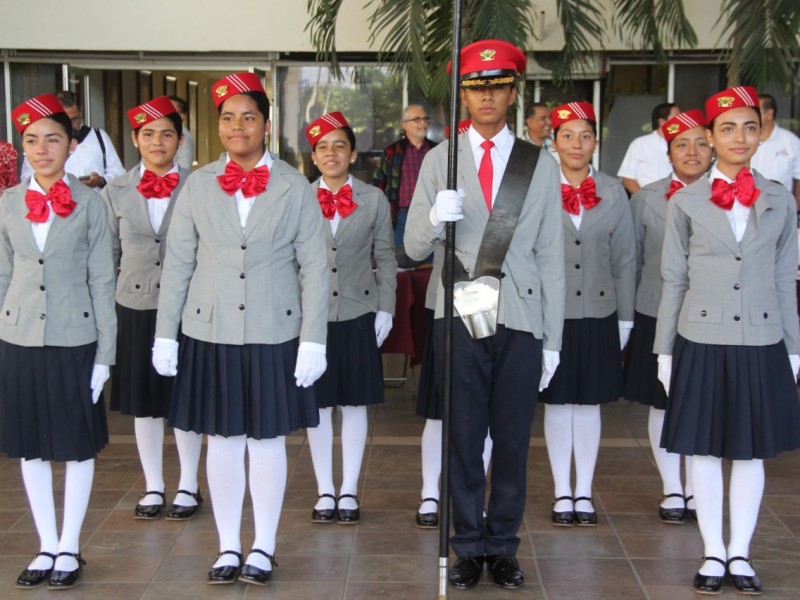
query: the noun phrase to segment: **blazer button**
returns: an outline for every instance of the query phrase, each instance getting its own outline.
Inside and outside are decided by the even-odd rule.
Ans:
[[[506,277],[506,273],[501,271],[500,276],[501,279]]]
[[[288,309],[286,312],[287,316],[290,316],[292,313],[291,309]]]
[[[369,290],[365,290],[365,295],[369,295],[370,291],[369,293]]]
[[[735,258],[736,261],[740,261],[742,260],[741,257],[738,256],[736,257]]]
[[[155,243],[160,243],[160,239],[158,238],[156,238],[154,239]]]
[[[38,262],[41,265],[45,264],[44,263],[43,259],[39,259]]]
[[[247,244],[243,244],[239,247],[243,250],[245,250],[247,246],[245,245]]]
[[[600,291],[599,294],[602,298],[605,294],[605,292],[604,291]]]
[[[238,307],[240,311],[243,311],[245,309],[245,305],[244,304],[240,304]]]
[[[582,294],[582,293],[579,289],[576,293],[577,296],[581,296]]]
[[[45,291],[45,289],[46,289],[44,285],[41,285],[40,288],[41,291]]]
[[[531,295],[532,295],[532,290],[530,287],[527,291],[528,294]]]
[[[42,320],[46,319],[46,315],[47,314],[43,313],[41,314],[40,315],[40,319]]]
[[[88,312],[84,312],[83,314],[84,318],[89,318],[89,314]]]
[[[240,273],[239,278],[241,279],[245,279],[245,273]]]
[[[702,317],[706,317],[707,315],[707,311],[705,310],[701,310],[700,312],[700,316]]]
[[[155,264],[156,266],[160,266],[161,264],[161,262],[160,261],[156,261]]]
[[[581,268],[580,264],[575,264],[575,269],[579,269]]]
[[[581,245],[581,241],[580,240],[576,240],[575,243],[575,245],[579,245],[577,246]]]
[[[330,270],[334,273],[337,273],[337,268],[335,267]]]
[[[331,294],[335,297],[338,297],[338,291],[335,291]]]
[[[157,283],[156,285],[157,289],[160,289],[160,283]]]
[[[738,315],[736,315],[733,317],[734,321],[740,321],[741,317]]]
[[[733,289],[735,290],[739,290],[740,288],[740,284],[737,283],[733,285]]]
[[[10,316],[10,311],[7,310],[6,313],[7,316]]]
[[[334,245],[331,249],[333,250],[331,251],[336,251],[337,249],[336,245],[335,247]]]
[[[768,313],[764,312],[766,313],[763,313],[763,318],[766,319],[768,318]]]
[[[201,309],[199,308],[196,309],[196,314],[200,314],[201,313]]]
[[[139,289],[142,287],[138,284],[135,284],[135,289]]]

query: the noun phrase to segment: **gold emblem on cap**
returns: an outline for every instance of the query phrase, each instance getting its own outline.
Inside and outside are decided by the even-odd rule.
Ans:
[[[486,49],[478,53],[482,61],[492,61],[495,59],[496,51],[493,49]]]
[[[678,133],[680,129],[680,125],[678,124],[672,123],[674,124],[670,124],[667,128],[667,132],[672,135]]]
[[[571,115],[572,114],[570,110],[563,109],[558,111],[558,117],[563,120],[564,119],[568,119]]]
[[[18,122],[20,126],[25,126],[29,124],[31,122],[29,113],[21,113],[17,118],[17,122]]]
[[[320,135],[321,131],[321,127],[319,125],[315,125],[317,126],[312,127],[309,133],[311,137],[316,137]]]
[[[135,120],[137,124],[141,124],[145,122],[147,118],[147,117],[146,113],[142,112],[138,112],[134,117],[134,121]]]
[[[719,108],[728,108],[732,106],[736,98],[729,96],[722,96],[717,99],[717,103]]]
[[[218,97],[222,97],[226,95],[228,92],[228,86],[226,85],[221,85],[216,88],[215,93],[216,93]]]

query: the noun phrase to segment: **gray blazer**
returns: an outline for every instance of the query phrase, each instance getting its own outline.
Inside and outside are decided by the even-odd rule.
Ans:
[[[30,347],[55,346],[73,347],[97,342],[95,362],[104,365],[114,365],[117,327],[114,300],[115,273],[105,207],[98,194],[70,175],[69,184],[76,207],[66,219],[56,216],[50,227],[44,249],[40,252],[32,234],[25,198],[30,178],[5,192],[0,203],[0,330],[0,339],[13,344]]]
[[[636,266],[633,224],[628,198],[620,181],[598,171],[594,171],[596,191],[601,200],[594,208],[584,211],[578,231],[569,214],[562,209],[561,216],[564,232],[566,283],[566,301],[565,318],[571,319],[608,317],[616,311],[618,320],[633,321],[634,311]]]
[[[176,201],[168,234],[158,307],[156,337],[176,339],[179,326],[186,335],[199,340],[222,344],[277,344],[299,337],[303,341],[325,344],[327,334],[328,282],[323,221],[318,202],[305,177],[283,161],[274,157],[267,190],[255,198],[243,232],[235,199],[222,191],[216,178],[224,172],[227,155],[223,153],[219,160],[195,171],[188,179]]]
[[[543,340],[544,349],[560,351],[564,312],[564,272],[563,229],[560,224],[560,188],[557,162],[547,153],[542,153],[527,193],[518,224],[502,267],[498,322],[511,329],[529,332]],[[446,189],[448,143],[444,142],[429,151],[424,160],[408,215],[404,238],[405,251],[412,259],[421,260],[434,251],[435,263],[441,264],[444,247],[444,233],[436,235],[428,218],[438,191]],[[463,208],[464,218],[456,223],[455,251],[466,269],[474,270],[480,244],[489,216],[480,187],[472,151],[466,133],[460,136],[458,147],[458,179],[456,187],[466,190]],[[443,318],[443,291],[441,281],[437,276],[436,309],[435,318]]]
[[[785,188],[755,173],[755,183],[761,194],[751,209],[744,236],[738,244],[725,212],[710,201],[711,187],[708,179],[704,178],[678,191],[669,202],[662,258],[663,293],[658,313],[654,353],[671,355],[677,333],[695,343],[755,346],[774,344],[783,339],[790,354],[800,354],[800,327],[798,320],[795,277],[797,272],[796,204]]]
[[[120,305],[137,310],[156,310],[161,277],[161,268],[166,250],[166,243],[160,243],[166,236],[175,201],[191,171],[179,168],[179,183],[173,192],[159,230],[154,233],[148,214],[147,201],[136,188],[140,181],[138,166],[108,183],[101,193],[108,210],[115,266],[119,269],[116,290],[116,300]]]
[[[665,223],[668,204],[666,197],[672,177],[667,177],[642,187],[630,200],[633,218],[636,243],[636,279],[637,285],[635,309],[638,313],[656,318],[661,297],[663,281],[661,277],[661,257],[664,238]]]
[[[397,269],[389,204],[382,190],[352,177],[353,200],[358,206],[348,217],[340,220],[334,238],[328,221],[324,226],[329,274],[329,298],[328,321],[346,321],[379,310],[394,314],[396,301]],[[311,185],[315,196],[319,187],[319,179]],[[373,256],[378,267],[373,273]]]

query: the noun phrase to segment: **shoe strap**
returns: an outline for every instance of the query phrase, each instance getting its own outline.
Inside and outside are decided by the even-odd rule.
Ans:
[[[183,494],[192,497],[198,504],[203,502],[203,498],[199,489],[195,494],[186,490],[179,489],[175,494]],[[154,492],[146,492],[149,493],[156,493]],[[162,496],[163,498],[163,493]]]
[[[559,496],[561,497],[554,498],[553,505],[554,505],[558,502],[564,500],[568,500],[573,501],[573,497],[571,496]]]
[[[275,560],[273,555],[266,552],[260,549],[252,548],[249,553],[257,553],[262,555],[268,559],[273,567],[279,566]]]
[[[141,499],[148,495],[156,495],[160,496],[164,501],[165,499],[165,494],[164,492],[156,491],[145,491],[140,495],[139,499]]]
[[[692,495],[690,495],[685,497],[685,502],[687,503],[692,500],[694,500],[694,496]]]
[[[661,501],[665,500],[665,499],[673,497],[680,498],[684,499],[685,501],[689,499],[688,498],[684,498],[683,494],[679,493],[670,493],[672,494],[667,494],[662,496]]]
[[[57,555],[48,552],[42,551],[38,551],[40,552],[36,552],[33,556],[34,559],[38,557],[39,556],[45,556],[52,559],[54,562],[57,557]]]
[[[218,558],[226,554],[230,554],[235,556],[238,558],[240,566],[242,563],[242,554],[239,552],[231,550],[225,550],[218,553],[217,558]]]
[[[69,556],[75,558],[78,562],[79,564],[86,565],[86,563],[84,559],[83,560],[80,553],[64,552],[58,552],[56,556],[56,558],[62,556]]]
[[[350,494],[341,494],[338,499],[340,500],[343,498],[352,498],[357,502],[355,503],[359,504],[359,500],[357,496],[358,495]]]
[[[587,501],[593,503],[593,499],[591,497],[581,496],[580,497],[576,497],[574,498],[574,502],[583,501]]]
[[[701,564],[706,561],[713,561],[718,563],[727,568],[726,562],[721,559],[717,557],[709,556],[705,556],[701,558]],[[742,558],[740,557],[734,557],[737,558]],[[733,560],[735,559],[730,559]],[[748,559],[743,559],[746,560]]]
[[[438,505],[439,504],[439,500],[438,499],[427,497],[429,498],[422,498],[420,502],[420,504],[424,503],[425,502],[433,502],[437,504]]]
[[[741,556],[736,556],[727,560],[727,567],[729,568],[732,562],[738,561],[742,561],[752,566],[752,562],[751,559]]]
[[[335,503],[337,501],[336,497],[332,494],[327,493],[323,493],[323,494],[318,495],[318,499],[327,498],[333,499]]]

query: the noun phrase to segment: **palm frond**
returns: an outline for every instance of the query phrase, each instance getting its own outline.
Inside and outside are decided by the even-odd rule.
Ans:
[[[316,57],[318,61],[328,63],[332,74],[340,80],[343,76],[338,60],[335,41],[337,19],[342,0],[307,0],[307,11],[309,15],[309,20],[303,31],[310,31],[311,42],[316,51]]]
[[[697,44],[697,35],[686,17],[682,0],[614,0],[614,24],[624,41],[631,47],[653,51],[658,61],[662,61],[666,59],[665,47],[676,48],[683,46],[692,47]]]
[[[590,0],[557,0],[558,15],[562,26],[565,38],[565,43],[559,55],[553,70],[553,80],[558,85],[563,84],[573,73],[577,72],[576,66],[579,62],[583,54],[594,50],[590,40],[595,39],[596,46],[603,47],[602,33],[605,28],[605,19],[597,3]]]

